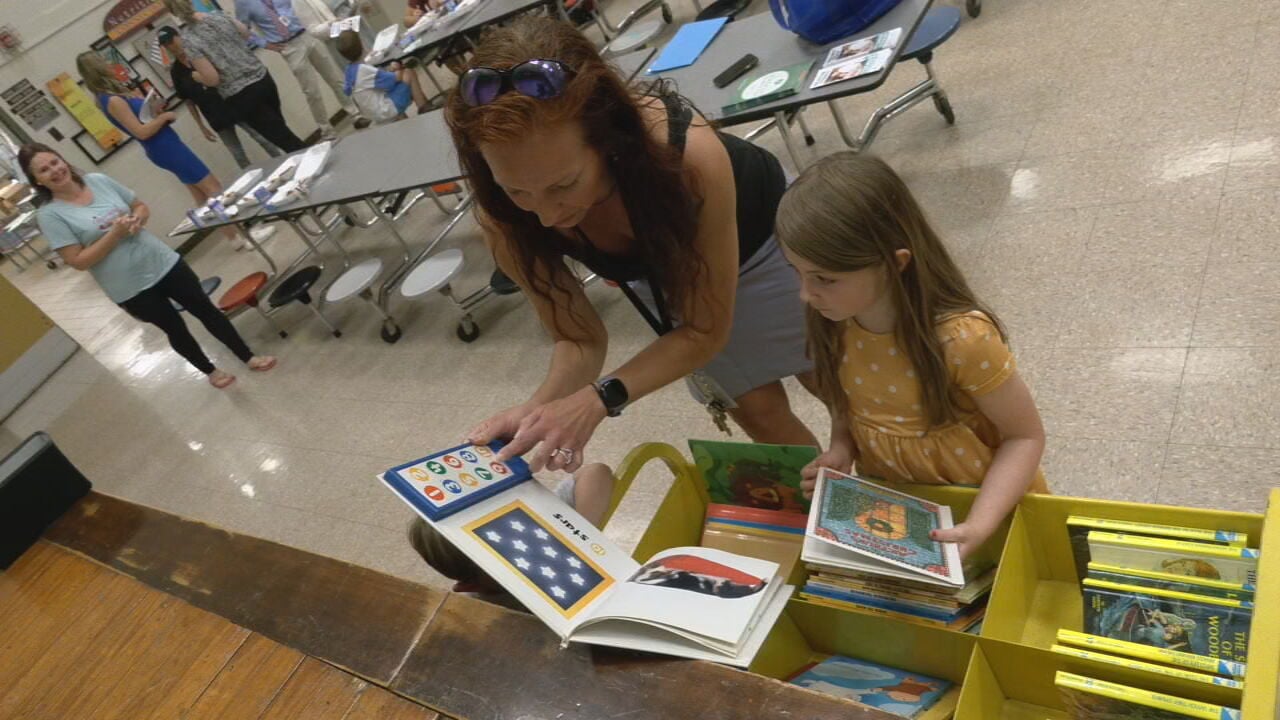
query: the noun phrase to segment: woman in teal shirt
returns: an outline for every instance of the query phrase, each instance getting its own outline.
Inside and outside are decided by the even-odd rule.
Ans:
[[[267,371],[277,363],[272,356],[255,356],[224,314],[213,305],[201,287],[198,278],[179,255],[143,227],[149,218],[149,208],[129,189],[103,174],[81,175],[50,147],[33,143],[21,147],[18,161],[37,193],[37,218],[44,237],[70,267],[90,273],[110,299],[138,319],[155,325],[165,332],[173,349],[208,377],[210,383],[220,389],[232,384],[236,376],[217,368],[204,353],[170,300],[177,302],[199,320],[219,340],[254,371]]]

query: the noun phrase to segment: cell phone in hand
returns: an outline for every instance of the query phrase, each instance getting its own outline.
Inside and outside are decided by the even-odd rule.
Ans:
[[[713,84],[718,88],[723,88],[725,87],[758,65],[759,61],[755,55],[751,54],[746,54],[713,79]]]

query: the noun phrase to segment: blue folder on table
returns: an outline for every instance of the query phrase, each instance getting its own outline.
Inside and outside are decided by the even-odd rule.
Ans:
[[[647,72],[652,74],[687,66],[693,64],[728,21],[727,17],[684,24],[666,45]]]

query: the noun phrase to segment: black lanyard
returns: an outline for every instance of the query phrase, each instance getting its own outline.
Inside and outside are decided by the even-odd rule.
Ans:
[[[624,294],[655,332],[658,336],[664,335],[672,330],[674,326],[666,309],[664,297],[661,289],[655,282],[651,272],[646,279],[651,290],[658,314],[656,317],[648,306],[644,303],[629,283],[625,282],[618,283]]]

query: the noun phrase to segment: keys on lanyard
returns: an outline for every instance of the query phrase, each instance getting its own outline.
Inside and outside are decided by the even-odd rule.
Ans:
[[[732,436],[733,434],[727,422],[727,411],[719,401],[714,400],[704,405],[711,416],[713,422],[719,430],[727,435]]]

